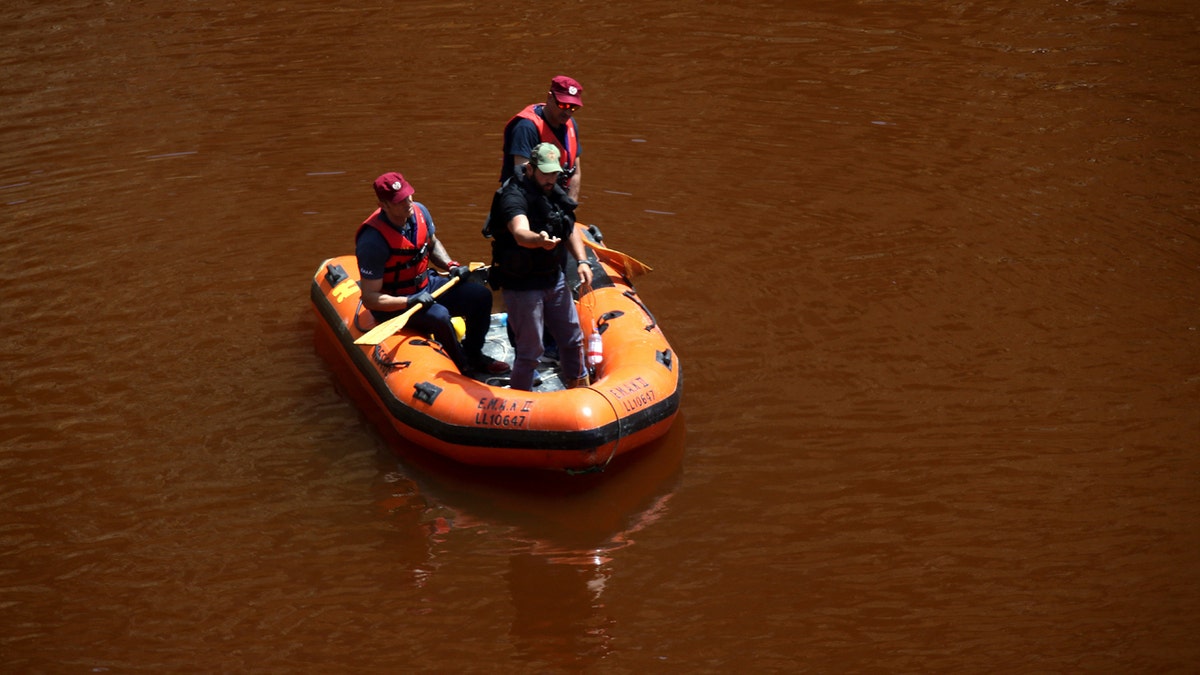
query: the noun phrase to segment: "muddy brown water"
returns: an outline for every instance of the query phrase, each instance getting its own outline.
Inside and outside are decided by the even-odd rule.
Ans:
[[[583,3],[409,2],[357,7],[310,1],[94,3],[14,0],[0,9],[0,574],[0,668],[14,672],[1194,672],[1200,648],[1200,252],[1197,211],[1200,53],[1195,4],[1173,0],[934,2]],[[502,123],[562,72],[584,83],[582,218],[602,227],[610,244],[654,266],[638,287],[680,355],[685,375],[682,415],[666,439],[604,474],[570,478],[471,472],[427,456],[367,424],[313,349],[308,282],[322,259],[351,251],[353,229],[371,209],[370,180],[387,169],[408,174],[458,260],[487,259],[478,231],[498,171]]]

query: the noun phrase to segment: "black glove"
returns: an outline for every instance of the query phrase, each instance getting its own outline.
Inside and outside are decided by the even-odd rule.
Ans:
[[[406,297],[407,308],[412,308],[419,303],[427,307],[435,302],[433,296],[428,292],[422,291]]]
[[[450,278],[462,279],[466,277],[470,274],[470,270],[468,266],[460,265],[449,269],[449,274]]]

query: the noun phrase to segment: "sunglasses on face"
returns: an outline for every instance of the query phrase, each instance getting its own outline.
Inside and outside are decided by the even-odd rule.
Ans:
[[[563,103],[556,98],[555,97],[556,106],[561,110],[573,112],[577,111],[579,107],[578,105],[569,104]]]

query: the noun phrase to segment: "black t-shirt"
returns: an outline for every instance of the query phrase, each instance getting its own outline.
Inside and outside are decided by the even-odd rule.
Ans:
[[[493,237],[493,268],[489,275],[493,286],[521,290],[528,290],[551,287],[566,259],[566,241],[574,225],[574,204],[557,185],[548,196],[535,183],[522,179],[508,180],[494,195],[490,213],[490,230]],[[562,240],[553,250],[521,247],[508,229],[508,223],[519,214],[528,218],[530,230],[537,232],[545,232]]]

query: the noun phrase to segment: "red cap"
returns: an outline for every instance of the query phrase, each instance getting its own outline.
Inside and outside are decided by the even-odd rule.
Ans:
[[[578,82],[572,78],[564,75],[553,77],[550,87],[550,91],[559,102],[565,103],[571,105],[582,106],[582,101],[581,96],[583,92],[582,86]]]
[[[378,177],[374,183],[374,190],[379,200],[385,202],[393,204],[402,202],[414,193],[414,188],[400,173],[390,172]]]

